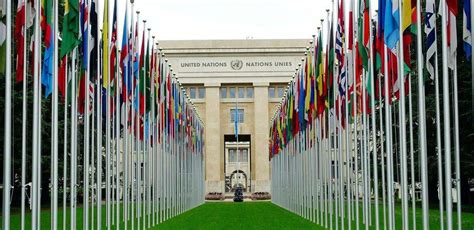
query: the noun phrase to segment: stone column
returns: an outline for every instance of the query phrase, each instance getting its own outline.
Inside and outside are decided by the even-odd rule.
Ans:
[[[206,153],[205,161],[206,183],[206,193],[211,192],[224,192],[224,186],[220,179],[221,168],[223,167],[221,164],[221,157],[220,132],[220,83],[205,83],[206,93],[206,110],[205,114],[206,118],[205,127],[205,155]]]
[[[269,104],[268,95],[268,89],[269,83],[254,83],[254,120],[255,148],[252,154],[255,154],[255,192],[270,192],[269,170],[268,151],[269,126],[268,115]]]

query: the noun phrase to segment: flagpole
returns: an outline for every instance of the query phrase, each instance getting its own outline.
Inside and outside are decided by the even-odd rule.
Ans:
[[[429,224],[428,183],[427,154],[426,131],[426,123],[425,100],[425,94],[423,74],[423,65],[422,67],[423,59],[422,43],[421,30],[421,1],[417,0],[416,15],[417,13],[417,29],[418,33],[417,40],[417,51],[418,73],[418,96],[419,118],[419,131],[420,149],[420,153],[422,184],[422,198],[423,220],[423,230],[429,230]],[[439,89],[436,87],[436,91]],[[414,195],[414,189],[413,191],[413,197]],[[437,122],[438,126],[440,124]],[[435,101],[438,103],[438,100]]]
[[[12,130],[11,125],[12,121],[11,116],[12,107],[11,64],[11,38],[12,34],[11,27],[11,6],[12,8],[11,0],[6,0],[6,40],[5,38],[6,46],[6,54],[5,85],[5,112],[4,123],[5,127],[4,134],[4,140],[3,181],[3,209],[2,213],[3,225],[3,229],[10,229],[10,206],[11,202],[10,198],[11,188],[11,165],[12,161],[11,140],[11,136]]]
[[[38,176],[39,164],[39,156],[40,152],[38,143],[40,133],[38,128],[40,107],[39,106],[41,98],[40,92],[41,82],[40,76],[41,68],[40,64],[41,56],[40,43],[41,37],[40,22],[41,2],[36,0],[35,8],[39,10],[35,15],[34,41],[34,60],[39,60],[34,63],[34,78],[33,82],[34,86],[33,109],[33,124],[32,169],[32,185],[31,189],[32,197],[31,196],[32,204],[32,228],[36,229],[38,225],[38,200],[39,180]],[[9,202],[4,202],[4,218],[5,219],[4,226],[5,229],[9,228],[9,206],[7,208],[5,205],[9,205]],[[9,160],[6,158],[4,160],[4,169],[8,174],[10,171],[9,166],[10,168]],[[11,142],[5,141],[4,146],[5,150],[5,157],[7,157],[11,155],[10,149],[5,146]],[[9,192],[4,188],[4,201],[10,201]],[[10,23],[10,26],[7,26],[7,34],[11,34],[10,27],[12,26],[9,17],[7,17],[7,22]],[[6,0],[9,5],[6,9],[11,9],[11,0]],[[5,185],[11,180],[9,175],[4,182]],[[6,88],[6,93],[11,94],[10,90],[11,86]],[[10,76],[10,65],[7,65],[7,72]],[[8,127],[9,121],[5,128],[5,132],[9,131]],[[5,135],[7,141],[11,135]],[[6,86],[10,85],[9,81],[6,81]],[[7,42],[7,46],[9,47],[10,42]],[[10,39],[11,35],[6,38]],[[9,118],[5,115],[5,119]],[[10,62],[7,57],[7,62]],[[5,109],[5,111],[11,111],[6,109]],[[12,100],[6,100],[7,102]]]
[[[89,83],[90,75],[90,62],[89,60],[90,56],[89,51],[90,43],[91,27],[89,18],[87,18],[87,39],[86,44],[87,48],[86,52],[88,53],[83,55],[88,58],[87,59],[85,75],[85,98],[84,121],[84,160],[83,158],[84,164],[83,180],[84,182],[84,195],[83,202],[84,206],[83,217],[83,224],[85,228],[89,228],[89,175],[90,167],[89,163],[90,153],[90,117],[89,111],[90,103],[90,81]],[[90,14],[91,11],[91,4],[88,3],[87,10]],[[57,20],[54,21],[57,23]]]
[[[447,228],[450,229],[452,228],[452,195],[451,156],[450,116],[449,82],[448,63],[448,49],[447,44],[448,40],[447,33],[447,23],[449,15],[448,10],[446,4],[446,0],[442,0],[440,4],[441,4],[441,9],[442,21],[441,25],[442,35],[442,59],[443,91],[443,105],[444,127],[445,160],[445,164],[446,202],[446,220]]]
[[[460,155],[459,132],[459,118],[458,99],[457,66],[457,62],[455,59],[454,63],[453,80],[453,91],[454,97],[453,101],[454,113],[454,136],[455,158],[455,171],[456,177],[455,179],[456,183],[456,187],[457,219],[458,229],[460,230],[462,229],[461,208],[461,187],[460,182],[461,184],[460,173]],[[456,55],[455,58],[456,60]]]
[[[22,143],[21,178],[21,228],[24,229],[25,227],[25,207],[26,185],[26,148],[27,116],[27,81],[28,79],[26,66],[26,57],[27,53],[26,50],[27,44],[26,40],[27,36],[27,25],[28,17],[26,12],[27,6],[27,1],[23,0],[25,14],[24,12],[24,24],[22,29],[23,35],[23,48],[24,46],[23,55],[23,67],[22,71],[23,75],[22,110]]]
[[[372,18],[370,29],[370,41],[369,45],[370,49],[370,60],[369,77],[371,78],[370,83],[370,87],[372,92],[371,99],[372,127],[373,156],[374,178],[374,184],[375,216],[375,228],[378,230],[379,228],[379,197],[378,182],[379,184],[378,177],[378,159],[377,148],[376,125],[376,116],[375,109],[376,111],[375,102],[375,89],[374,84],[375,86],[374,80],[375,82],[374,66],[373,37],[374,37],[373,33],[375,25],[375,22]],[[369,15],[371,8],[369,5]]]
[[[123,76],[124,82],[122,82],[122,87],[125,87],[125,100],[124,119],[123,136],[122,140],[123,152],[123,169],[124,173],[123,192],[123,199],[124,207],[123,211],[124,229],[127,230],[128,228],[128,215],[129,187],[129,162],[128,158],[129,154],[129,148],[128,143],[129,145],[128,128],[129,128],[128,119],[129,96],[128,94],[129,90],[128,87],[133,87],[128,85],[130,74],[129,76],[131,66],[129,66],[131,55],[129,47],[129,39],[127,39],[127,43],[125,45],[126,52],[128,57],[126,58],[127,64],[127,68],[122,70],[122,74]],[[126,1],[126,13],[125,18],[128,19],[128,1]],[[128,38],[129,32],[127,31],[125,35]],[[124,28],[128,31],[128,26]],[[127,21],[123,22],[127,25]],[[122,63],[124,66],[126,64]]]
[[[58,4],[57,0],[54,0],[53,5],[54,22],[53,43],[54,46],[53,51],[53,78],[52,101],[52,120],[51,124],[52,130],[52,150],[51,154],[52,174],[52,202],[52,220],[51,225],[52,229],[57,229],[58,202],[58,32]]]
[[[72,64],[71,78],[72,82],[71,89],[72,87],[71,116],[71,134],[70,138],[71,146],[71,182],[70,180],[71,186],[71,217],[72,229],[75,229],[76,219],[76,206],[77,202],[76,198],[77,194],[76,195],[77,189],[76,191],[77,183],[76,185],[77,179],[77,143],[76,145],[77,137],[76,139],[77,131],[77,105],[76,84],[77,80],[76,65],[76,47],[73,51],[73,55],[71,64]]]
[[[399,20],[400,24],[399,33],[399,53],[398,62],[400,86],[400,102],[399,106],[400,110],[399,113],[400,121],[399,125],[400,133],[399,132],[400,143],[401,174],[402,201],[402,219],[403,229],[408,229],[409,222],[408,213],[408,194],[407,163],[407,157],[406,134],[406,127],[405,122],[406,118],[405,109],[405,85],[404,62],[404,48],[405,50],[403,39],[403,29],[402,25],[403,19],[402,9],[403,4],[400,0],[398,4],[399,10]]]
[[[65,94],[64,102],[65,100],[64,107],[64,117],[63,142],[64,140],[63,149],[63,211],[63,219],[62,217],[63,230],[66,230],[67,208],[67,166],[68,154],[67,147],[68,131],[67,133],[68,127],[68,89],[67,85],[68,81],[68,75],[67,60],[68,58],[66,54],[65,63],[64,62],[65,67],[65,89],[64,96]]]

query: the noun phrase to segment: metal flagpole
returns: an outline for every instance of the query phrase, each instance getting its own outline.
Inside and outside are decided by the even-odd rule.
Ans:
[[[419,132],[420,150],[421,172],[422,176],[421,180],[422,184],[422,198],[423,220],[423,229],[425,230],[429,229],[429,225],[428,188],[427,156],[426,131],[426,123],[425,100],[424,82],[423,75],[423,53],[422,49],[421,26],[421,1],[417,0],[417,29],[418,33],[417,40],[417,51],[418,73],[418,96],[419,118]],[[436,91],[438,91],[438,87],[436,87]],[[413,188],[413,196],[415,195]],[[437,105],[439,100],[436,100]],[[415,218],[413,221],[415,222]]]
[[[97,208],[96,218],[97,222],[97,229],[102,229],[102,163],[103,151],[102,142],[103,138],[102,123],[103,118],[102,115],[102,109],[103,89],[100,76],[100,61],[97,61],[96,91],[97,91],[97,111],[96,115],[97,119],[97,124],[96,147],[97,151],[96,158],[96,165],[97,163],[96,169],[97,173],[96,174],[96,186]],[[101,39],[97,38],[97,43],[95,44],[97,47],[97,57],[100,57],[100,40]],[[99,1],[94,3],[96,3],[97,10],[99,7]]]
[[[442,0],[440,4],[441,4],[441,9],[442,21],[441,25],[442,37],[442,56],[443,96],[443,105],[444,127],[444,142],[445,148],[444,152],[445,156],[445,175],[446,205],[446,223],[448,229],[452,229],[452,195],[451,156],[451,147],[450,124],[450,113],[449,88],[448,58],[447,35],[447,31],[448,11],[445,0]]]
[[[57,219],[58,217],[58,176],[58,141],[59,137],[58,136],[58,89],[59,91],[58,84],[58,35],[59,31],[58,24],[58,1],[56,0],[53,3],[54,24],[53,41],[54,48],[53,49],[53,78],[52,101],[52,120],[51,124],[52,130],[52,150],[51,154],[52,178],[52,202],[52,220],[51,225],[52,229],[57,229],[58,223]],[[26,3],[25,5],[25,11],[26,9]]]
[[[390,85],[389,81],[391,81],[388,75],[388,64],[387,66],[388,60],[387,55],[384,55],[384,63],[386,63],[384,66],[384,82],[385,102],[384,107],[385,105],[385,120],[386,136],[386,140],[385,144],[386,144],[387,176],[387,186],[388,192],[387,190],[388,212],[389,217],[388,220],[388,225],[389,229],[394,229],[395,225],[394,219],[393,206],[394,201],[393,198],[393,167],[392,162],[393,158],[392,153],[392,135],[391,124],[392,126],[391,119],[391,104],[392,96],[389,89]],[[384,54],[389,52],[386,46],[384,46]]]
[[[124,173],[123,188],[123,202],[124,206],[123,211],[124,229],[127,230],[128,228],[128,220],[129,218],[128,214],[129,202],[128,204],[129,198],[129,162],[128,158],[129,154],[129,145],[128,147],[129,141],[128,130],[129,126],[128,119],[129,97],[129,87],[133,87],[128,85],[130,74],[130,68],[133,68],[127,64],[127,68],[122,70],[127,72],[122,72],[124,82],[122,82],[122,87],[125,87],[125,99],[124,118],[124,122],[122,144],[123,150],[122,154],[123,160],[122,169]],[[130,62],[131,55],[129,47],[128,38],[125,46],[126,51],[122,50],[122,52],[127,52],[127,56],[126,60],[129,64]],[[128,1],[126,1],[125,9],[126,8],[125,15],[128,12]],[[127,31],[126,36],[129,36],[129,33]],[[124,18],[128,18],[127,14]],[[128,30],[128,27],[125,28]]]
[[[71,220],[72,226],[71,224],[72,229],[75,229],[76,219],[77,219],[76,214],[76,208],[77,202],[76,198],[77,188],[77,144],[76,145],[77,137],[76,139],[77,133],[77,102],[76,85],[77,81],[76,64],[76,53],[77,47],[73,51],[73,55],[71,65],[72,63],[72,70],[71,79],[72,83],[71,87],[72,89],[71,96],[72,94],[71,109],[71,134],[70,138],[71,146],[71,186]]]
[[[370,87],[372,91],[371,100],[371,109],[372,117],[371,121],[372,129],[373,156],[374,178],[374,186],[375,220],[375,228],[378,230],[379,228],[379,206],[378,175],[378,158],[377,149],[376,126],[376,116],[375,109],[376,111],[375,102],[375,86],[374,88],[375,75],[373,71],[374,61],[374,56],[371,56],[374,54],[373,49],[373,26],[375,26],[374,20],[371,21],[369,45],[370,49],[370,58],[369,77],[371,78],[370,83]],[[369,5],[369,13],[371,13],[370,9]],[[370,213],[370,208],[369,211]]]
[[[25,23],[23,26],[22,30],[24,38],[23,41],[24,52],[23,53],[23,63],[24,63],[22,71],[23,71],[23,75],[22,110],[22,147],[21,180],[21,229],[25,229],[25,213],[26,179],[26,148],[27,116],[27,79],[28,79],[26,67],[27,60],[26,56],[27,56],[26,48],[27,28],[28,17],[27,8],[27,1],[23,0],[21,4],[24,4],[25,10],[24,19]]]
[[[65,61],[66,63],[62,63],[64,64],[66,69],[65,72],[65,83],[66,85],[64,94],[65,96],[64,101],[65,99],[64,108],[64,130],[63,139],[64,143],[63,148],[63,203],[63,216],[62,218],[63,230],[66,230],[67,208],[67,175],[68,147],[67,149],[68,129],[68,91],[67,86],[69,73],[68,72],[68,65],[67,63],[68,57],[66,55]]]
[[[10,229],[10,207],[11,201],[10,197],[11,189],[11,164],[12,160],[11,141],[11,136],[12,130],[11,125],[12,121],[11,116],[12,107],[11,74],[11,59],[12,61],[11,52],[11,38],[12,34],[11,27],[11,6],[12,8],[11,0],[6,0],[6,32],[5,37],[6,49],[5,54],[7,55],[6,60],[5,67],[5,111],[4,124],[5,128],[4,133],[4,148],[3,171],[3,208],[2,213],[3,225],[2,223],[3,229]]]
[[[357,117],[357,85],[356,68],[353,68],[353,81],[354,87],[353,94],[354,100],[353,98],[354,104],[353,108],[354,114],[354,142],[355,168],[355,206],[356,230],[359,230],[360,226],[359,211],[359,167],[358,162],[359,164],[358,147],[358,129],[357,124],[358,126]],[[356,53],[357,51],[356,43],[354,41],[353,48],[353,62],[356,63],[357,57]],[[357,19],[356,14],[353,14],[353,21],[356,26],[357,24]],[[353,6],[352,8],[356,13],[356,5],[352,2]],[[357,33],[353,34],[355,41],[357,38]]]
[[[87,60],[87,69],[85,73],[85,98],[84,121],[85,119],[84,128],[84,152],[83,167],[84,195],[83,202],[84,206],[83,217],[83,226],[88,229],[89,225],[89,175],[90,167],[89,163],[90,153],[90,136],[89,138],[90,130],[90,116],[89,112],[90,106],[90,62],[91,61]],[[87,20],[87,38],[88,38],[86,42],[87,50],[86,49],[87,54],[83,54],[87,57],[90,57],[89,51],[90,43],[91,27],[89,18]],[[91,4],[89,3],[87,7],[89,12],[91,12]]]
[[[408,213],[408,190],[407,167],[407,148],[406,143],[405,106],[406,108],[405,101],[405,90],[404,57],[404,51],[403,32],[402,23],[400,23],[399,34],[399,45],[398,68],[399,68],[398,75],[400,82],[400,86],[399,90],[400,94],[399,105],[400,109],[399,113],[400,119],[399,126],[400,132],[399,134],[400,142],[401,176],[402,202],[402,219],[403,229],[408,229],[409,222]],[[399,21],[403,23],[402,5],[403,5],[402,1],[399,1]]]
[[[116,229],[119,229],[120,225],[120,176],[119,172],[120,158],[121,153],[124,152],[120,147],[120,109],[120,89],[121,91],[119,80],[120,82],[119,67],[119,61],[120,53],[117,47],[117,38],[115,44],[116,60],[114,60],[116,65],[115,72],[115,88],[116,86],[115,93],[115,120],[114,118],[115,126],[115,210],[115,225]]]
[[[454,97],[453,101],[454,113],[454,136],[455,158],[455,171],[456,179],[455,177],[456,187],[457,219],[458,229],[461,230],[462,226],[461,217],[461,187],[460,182],[461,184],[460,173],[460,155],[459,132],[459,115],[458,102],[457,69],[457,65],[456,56],[455,56],[453,76],[453,93]]]
[[[384,75],[380,76],[379,77],[378,85],[379,91],[379,117],[380,137],[381,157],[382,189],[382,194],[383,216],[384,230],[388,229],[387,228],[386,207],[387,206],[386,201],[386,180],[385,169],[386,171],[385,162],[385,158],[386,156],[384,146],[384,135],[383,116],[383,112],[384,106],[382,100],[382,78],[380,78],[385,75],[385,72]],[[383,68],[386,68],[387,62],[384,61],[384,65]]]
[[[31,186],[32,200],[32,229],[36,229],[38,226],[38,198],[39,182],[38,174],[39,166],[39,156],[40,152],[39,145],[39,139],[40,131],[38,128],[38,124],[40,121],[39,112],[40,114],[41,92],[40,94],[41,82],[40,76],[41,70],[40,61],[34,62],[34,74],[33,78],[34,85],[33,108],[33,143],[32,150],[33,148],[32,161],[32,188]],[[40,23],[41,3],[39,0],[35,2],[35,4],[38,11],[35,15],[34,41],[34,56],[35,60],[41,60],[41,52],[40,45],[41,36]],[[9,202],[4,202],[4,227],[6,230],[9,226],[9,220],[7,217],[9,214]],[[4,147],[7,151],[5,151],[5,156],[11,156],[10,148],[6,148],[6,144],[11,143],[5,140]],[[8,173],[10,172],[9,168],[10,166],[8,158],[3,160],[5,165],[4,170],[8,169]],[[9,190],[7,194],[7,189],[4,189],[4,201],[9,201]],[[7,26],[7,34],[11,34],[10,28],[12,24],[8,16],[6,21],[11,25]],[[10,65],[6,65],[8,75],[11,75]],[[6,188],[5,184],[11,179],[9,175],[4,182],[4,188]],[[8,5],[7,9],[11,9],[11,0],[7,0]],[[8,127],[9,121],[5,128],[5,132],[9,130]],[[6,93],[10,91],[7,89],[12,87],[6,87]],[[7,57],[7,64],[11,61]],[[8,80],[6,86],[11,85]],[[9,47],[10,42],[7,41],[7,46]],[[9,135],[5,135],[8,141]],[[10,39],[10,36],[5,36],[9,39]],[[6,108],[8,103],[5,103]],[[8,79],[12,77],[5,77]],[[5,111],[11,111],[6,109],[5,109]],[[9,117],[6,115],[5,119]],[[7,102],[12,100],[6,100]]]

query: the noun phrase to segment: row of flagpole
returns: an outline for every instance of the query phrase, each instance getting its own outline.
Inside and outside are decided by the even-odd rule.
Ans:
[[[3,207],[2,212],[3,230],[14,227],[38,229],[44,226],[44,194],[50,194],[50,229],[83,227],[87,229],[118,228],[149,228],[202,203],[204,198],[203,124],[195,108],[172,68],[144,20],[141,29],[138,10],[133,17],[134,3],[126,3],[121,49],[118,48],[117,1],[113,4],[112,18],[108,16],[111,7],[108,0],[100,1],[104,3],[103,23],[99,24],[98,17],[99,2],[95,0],[17,0],[1,0],[0,11],[5,40],[0,39],[0,45],[6,46],[2,59],[5,63],[5,70],[1,73],[5,79],[5,105],[3,169]],[[22,129],[12,126],[12,76],[22,87]],[[17,130],[21,130],[21,148],[12,147],[12,135]],[[11,214],[11,208],[16,196],[20,196],[21,210],[19,214]],[[59,8],[64,8],[62,32],[59,32]],[[50,147],[50,163],[43,162],[45,147]],[[21,175],[12,175],[17,165],[21,165]],[[43,125],[51,127],[46,137],[42,130]],[[12,183],[13,176],[21,178],[21,183]],[[33,102],[27,97],[33,85]],[[16,15],[11,14],[13,6],[18,6]],[[16,61],[16,71],[12,70],[12,60]],[[33,112],[32,121],[27,114],[31,108]],[[32,137],[32,147],[27,146],[27,140]],[[51,110],[44,111],[45,105],[51,105]],[[105,220],[101,218],[105,207]],[[12,43],[13,29],[15,38]],[[29,202],[31,211],[26,207]],[[13,192],[19,189],[21,194]],[[21,159],[20,164],[14,160]],[[105,203],[103,193],[105,187]]]
[[[316,37],[315,35],[272,118],[270,133],[270,158],[272,170],[272,202],[327,228],[334,229],[370,228],[381,229],[429,229],[434,218],[441,229],[462,228],[461,207],[459,124],[457,76],[457,35],[456,20],[458,4],[456,0],[441,0],[438,13],[434,0],[426,0],[423,7],[421,0],[379,0],[377,5],[369,0],[349,1],[339,0],[332,3],[332,10],[327,10],[326,26],[322,20]],[[436,153],[438,173],[428,173],[426,97],[425,87],[432,82],[435,86],[436,138]],[[473,19],[469,0],[465,0],[463,31],[464,50],[468,61],[472,61],[471,48],[472,40],[470,23]],[[429,179],[438,183],[430,187],[438,187],[439,215],[435,219],[429,207]],[[437,49],[437,14],[441,22],[441,53],[442,99],[439,87]],[[417,203],[421,203],[421,215],[417,214]],[[411,62],[411,57],[416,55],[416,62]],[[416,105],[412,100],[416,94]],[[452,209],[455,201],[456,212]]]

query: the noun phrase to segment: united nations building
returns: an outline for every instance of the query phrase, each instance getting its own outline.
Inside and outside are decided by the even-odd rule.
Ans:
[[[160,46],[171,64],[173,69],[197,109],[204,124],[205,136],[205,175],[206,193],[213,192],[229,193],[239,186],[243,188],[244,192],[270,192],[270,174],[271,170],[269,160],[269,123],[274,110],[280,101],[286,88],[303,56],[310,39],[270,40],[253,40],[205,40],[183,41],[160,41]]]

